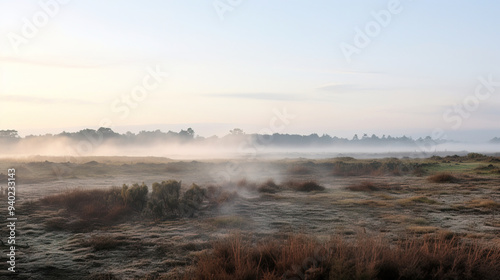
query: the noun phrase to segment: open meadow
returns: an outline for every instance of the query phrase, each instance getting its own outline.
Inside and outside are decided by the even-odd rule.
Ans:
[[[0,171],[15,167],[17,179],[16,208],[18,217],[16,243],[18,248],[16,261],[20,272],[18,279],[330,279],[493,279],[500,274],[500,157],[473,154],[415,159],[404,158],[356,159],[349,157],[327,159],[227,160],[182,161],[163,158],[105,157],[79,158],[77,162],[67,162],[62,158],[47,158],[5,159],[0,162]],[[6,211],[0,211],[0,219],[6,220]],[[7,174],[1,173],[0,180],[7,181]],[[2,188],[2,201],[8,201]],[[6,263],[7,257],[2,253],[2,263]],[[3,235],[9,234],[4,226]]]

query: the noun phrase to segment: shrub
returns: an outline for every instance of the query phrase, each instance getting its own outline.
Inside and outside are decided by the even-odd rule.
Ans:
[[[467,156],[468,159],[483,159],[487,158],[487,156],[483,154],[477,153],[468,153]]]
[[[181,202],[181,206],[183,214],[187,216],[192,217],[193,216],[195,211],[200,209],[203,202],[207,195],[206,190],[193,183],[191,187],[183,194],[183,197]]]
[[[278,185],[271,179],[269,179],[264,183],[260,185],[259,186],[257,189],[258,192],[265,193],[277,193],[280,189]]]
[[[179,214],[179,202],[181,183],[180,181],[170,180],[168,181],[163,181],[160,183],[154,182],[151,189],[153,189],[151,199],[148,203],[148,207],[152,212],[154,216],[158,217],[166,215],[173,215],[175,216]]]
[[[313,181],[299,182],[293,181],[289,181],[282,184],[285,188],[289,188],[294,190],[296,191],[307,192],[318,191],[322,191],[326,189],[322,186]]]
[[[125,204],[125,206],[129,206],[135,209],[142,210],[147,201],[148,188],[143,182],[140,186],[136,183],[131,186],[133,187],[129,187],[125,183],[122,187],[121,195],[123,200]]]
[[[218,206],[222,204],[230,201],[233,200],[238,197],[238,195],[236,191],[234,191],[230,192],[223,189],[221,187],[209,186],[206,193],[207,194],[207,198],[210,206]]]
[[[294,165],[288,169],[288,173],[300,175],[305,175],[313,173],[313,171],[309,168],[305,166],[299,165]]]
[[[428,177],[428,181],[436,183],[451,183],[458,182],[458,179],[452,175],[448,173],[437,173],[433,175]]]
[[[117,280],[120,278],[117,278],[114,274],[110,273],[96,273],[91,275],[84,279],[87,280]]]
[[[380,188],[376,186],[373,182],[369,181],[364,181],[358,184],[346,187],[348,190],[353,191],[365,192],[378,191],[380,190]]]

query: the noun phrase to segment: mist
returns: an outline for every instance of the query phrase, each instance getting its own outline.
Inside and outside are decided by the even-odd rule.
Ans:
[[[319,159],[346,156],[357,158],[403,157],[422,158],[437,155],[443,156],[456,154],[461,155],[473,152],[477,153],[492,154],[498,153],[499,144],[495,143],[465,142],[449,142],[441,143],[431,142],[421,143],[417,142],[395,145],[381,143],[375,144],[352,143],[330,144],[295,144],[281,145],[274,143],[263,143],[248,137],[237,137],[230,139],[223,139],[199,141],[163,141],[159,140],[149,141],[142,144],[138,143],[125,143],[112,139],[103,140],[99,142],[76,140],[66,137],[31,137],[3,143],[0,148],[1,158],[18,158],[35,156],[62,157],[70,161],[71,159],[92,156],[160,157],[175,159],[241,159],[245,160],[258,159],[303,158]]]

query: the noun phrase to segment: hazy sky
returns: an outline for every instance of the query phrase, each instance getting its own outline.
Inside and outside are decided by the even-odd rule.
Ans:
[[[71,131],[84,127],[98,128],[103,122],[120,132],[159,128],[176,130],[190,126],[200,135],[225,134],[230,128],[239,127],[248,132],[320,133],[349,137],[354,133],[428,135],[439,128],[448,135],[471,134],[472,129],[486,131],[487,137],[500,133],[500,37],[498,32],[500,3],[493,1],[334,1],[254,0],[186,1],[126,1],[67,0],[15,1],[0,0],[0,129],[18,129],[22,134]],[[292,117],[282,117],[284,109]]]

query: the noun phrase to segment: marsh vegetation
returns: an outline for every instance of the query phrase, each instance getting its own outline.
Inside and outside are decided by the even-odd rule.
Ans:
[[[313,160],[301,159],[254,161],[179,161],[155,158],[85,158],[80,162],[64,162],[57,158],[0,162],[1,167],[14,166],[22,184],[18,194],[19,232],[19,279],[30,279],[35,275],[48,279],[370,279],[491,279],[500,273],[500,187],[499,158],[472,154],[464,156],[435,157],[424,159],[405,159],[401,158],[369,159],[340,158]],[[4,213],[0,213],[0,219],[5,219]]]

